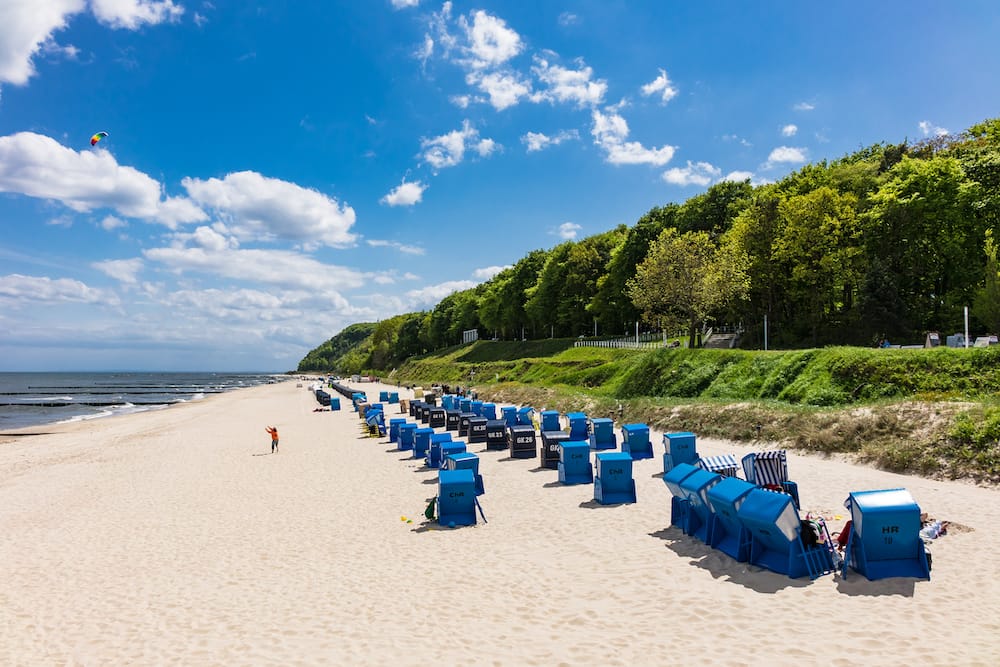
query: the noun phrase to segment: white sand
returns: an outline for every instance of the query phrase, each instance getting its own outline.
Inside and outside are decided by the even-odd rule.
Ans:
[[[669,526],[669,492],[661,481],[661,433],[652,434],[656,458],[636,462],[637,504],[593,507],[593,486],[559,486],[555,470],[539,469],[538,459],[512,460],[477,443],[487,493],[481,499],[489,523],[451,530],[424,526],[425,500],[436,493],[436,476],[380,439],[365,438],[347,401],[342,412],[312,412],[317,404],[309,390],[289,382],[238,391],[155,412],[33,430],[50,434],[0,440],[0,665],[433,665],[665,665],[669,664],[994,665],[1000,661],[1000,493],[995,489],[895,475],[856,465],[790,453],[789,466],[806,509],[844,517],[843,501],[849,491],[905,486],[926,513],[973,528],[935,541],[932,580],[893,579],[871,582],[858,574],[795,580],[735,561]],[[742,453],[749,448],[700,439],[700,454]],[[272,456],[265,424],[281,429],[281,452]]]

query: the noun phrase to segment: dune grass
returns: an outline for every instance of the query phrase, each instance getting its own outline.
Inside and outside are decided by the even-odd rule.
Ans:
[[[592,416],[612,416],[626,421],[644,422],[662,430],[689,430],[702,435],[746,442],[759,440],[810,451],[849,455],[889,470],[935,476],[964,477],[984,482],[1000,482],[1000,349],[887,350],[843,347],[788,351],[769,351],[664,349],[653,351],[574,347],[571,339],[524,343],[480,342],[409,360],[397,371],[401,381],[421,384],[444,383],[476,387],[481,396],[564,411],[583,410]]]

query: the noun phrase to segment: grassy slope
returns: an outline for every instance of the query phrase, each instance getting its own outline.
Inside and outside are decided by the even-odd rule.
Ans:
[[[651,352],[572,347],[572,339],[529,342],[485,342],[455,347],[406,362],[398,371],[401,381],[428,384],[436,382],[467,385],[473,370],[480,395],[559,410],[585,409],[591,415],[616,415],[620,404],[626,421],[641,421],[665,430],[689,430],[704,435],[747,441],[757,438],[809,450],[848,453],[891,470],[1000,482],[1000,348],[961,350],[882,350],[840,347],[779,352],[728,350],[660,350]]]

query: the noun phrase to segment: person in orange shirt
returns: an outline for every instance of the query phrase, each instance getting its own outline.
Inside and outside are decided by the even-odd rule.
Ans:
[[[271,435],[272,439],[271,443],[272,449],[272,453],[278,452],[279,441],[279,437],[277,428],[272,426],[268,426],[264,429]]]

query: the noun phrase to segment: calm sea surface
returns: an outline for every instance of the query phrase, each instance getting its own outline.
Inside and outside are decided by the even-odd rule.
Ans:
[[[0,431],[51,423],[90,419],[163,408],[172,404],[200,399],[209,394],[278,381],[282,377],[265,374],[198,373],[0,373]]]

